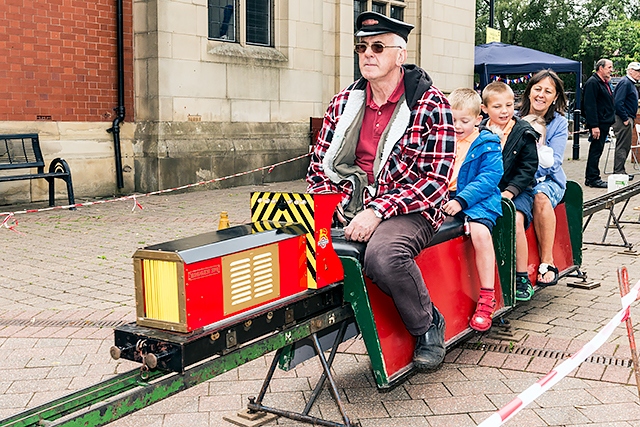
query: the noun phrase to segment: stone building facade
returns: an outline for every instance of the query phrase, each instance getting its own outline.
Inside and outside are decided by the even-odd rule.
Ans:
[[[353,47],[354,16],[361,10],[377,10],[416,25],[409,39],[409,62],[417,63],[430,73],[436,86],[446,92],[473,83],[475,0],[124,0],[125,94],[126,119],[120,128],[124,189],[117,188],[112,134],[108,133],[118,99],[115,57],[114,1],[100,0],[86,4],[87,11],[67,6],[68,2],[47,2],[47,6],[11,6],[14,31],[3,30],[9,43],[0,47],[23,59],[13,64],[0,65],[0,82],[5,82],[11,105],[0,102],[0,133],[39,132],[46,160],[63,156],[71,166],[76,196],[80,199],[158,190],[221,177],[299,156],[309,151],[310,117],[321,117],[332,95],[357,77]],[[46,200],[45,181],[1,183],[0,204]],[[214,184],[227,186],[303,177],[308,161],[303,159],[264,173],[257,173]],[[24,44],[34,33],[39,41],[46,39],[51,48],[43,52],[38,49],[38,43]],[[21,16],[41,16],[42,23],[31,29]],[[59,87],[47,100],[42,94],[47,87]],[[79,42],[78,32],[85,34]]]

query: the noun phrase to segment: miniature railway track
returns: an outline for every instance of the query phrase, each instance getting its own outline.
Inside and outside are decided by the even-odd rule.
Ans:
[[[392,387],[412,370],[413,345],[399,350],[399,354],[410,356],[407,367],[394,366],[395,371],[387,369],[373,311],[359,260],[360,252],[356,250],[343,253],[344,280],[313,290],[289,294],[272,305],[259,306],[242,314],[242,321],[232,317],[210,329],[206,327],[190,329],[181,323],[191,335],[166,338],[168,332],[153,325],[128,324],[116,328],[115,345],[112,349],[112,357],[142,362],[142,367],[116,376],[110,379],[0,421],[0,427],[94,427],[103,426],[189,388],[202,383],[273,351],[293,351],[302,339],[313,338],[315,355],[320,359],[324,373],[312,398],[308,403],[312,405],[325,379],[330,383],[334,399],[343,417],[344,425],[308,416],[310,405],[300,414],[262,406],[262,399],[277,363],[291,356],[276,357],[256,402],[251,400],[247,408],[253,411],[269,413],[326,426],[352,426],[342,406],[330,369],[333,355],[327,363],[318,340],[319,335],[326,337],[340,329],[332,345],[332,356],[346,331],[347,322],[355,322],[366,340],[378,388]],[[562,273],[578,270],[580,277],[587,277],[580,272],[582,237],[581,218],[605,207],[610,201],[602,198],[595,203],[583,205],[581,188],[575,183],[567,183],[573,190],[563,218],[568,228],[563,236],[573,250],[573,260],[567,260],[568,268]],[[512,302],[513,290],[515,237],[514,232],[515,211],[512,203],[502,202],[510,210],[509,221],[503,224],[502,247],[506,267],[503,272],[511,288],[502,293]],[[377,296],[378,310],[386,326],[392,329],[401,321],[385,315],[384,296]],[[462,329],[448,344],[462,340],[470,328]],[[252,235],[253,229],[248,229],[240,237]],[[444,302],[457,304],[442,296]],[[446,239],[439,243],[447,244]]]
[[[0,425],[9,427],[28,426],[41,426],[72,413],[126,392],[140,386],[145,387],[140,382],[140,369],[135,369],[130,371],[120,374],[110,379],[31,409],[1,421]],[[150,372],[148,381],[153,380],[165,374],[158,372]]]
[[[208,380],[266,354],[308,337],[321,330],[349,319],[354,315],[349,305],[335,308],[284,330],[275,332],[228,353],[205,361],[186,370],[181,374],[151,371],[143,382],[140,369],[135,369],[66,396],[0,421],[0,427],[61,427],[93,427],[102,426],[179,392]]]

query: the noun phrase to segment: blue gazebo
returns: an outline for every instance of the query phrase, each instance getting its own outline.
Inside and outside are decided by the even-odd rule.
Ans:
[[[494,42],[475,46],[474,72],[480,75],[480,89],[484,88],[490,81],[490,76],[495,75],[520,74],[534,73],[543,69],[550,68],[557,73],[576,73],[575,109],[580,109],[581,81],[582,77],[581,68],[581,62],[568,59],[532,49],[498,42]]]

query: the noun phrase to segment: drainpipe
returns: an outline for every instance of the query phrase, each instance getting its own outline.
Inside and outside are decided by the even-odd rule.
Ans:
[[[124,188],[121,153],[120,138],[120,124],[125,120],[124,91],[124,67],[123,26],[123,0],[116,0],[116,30],[117,50],[118,98],[118,105],[114,109],[116,116],[111,127],[106,131],[113,134],[115,160],[116,178],[118,190]]]

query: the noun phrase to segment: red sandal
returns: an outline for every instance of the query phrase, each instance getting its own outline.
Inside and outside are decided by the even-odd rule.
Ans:
[[[497,302],[492,294],[487,295],[482,291],[478,300],[475,312],[472,316],[469,324],[472,329],[482,332],[487,331],[492,326],[492,316]]]

